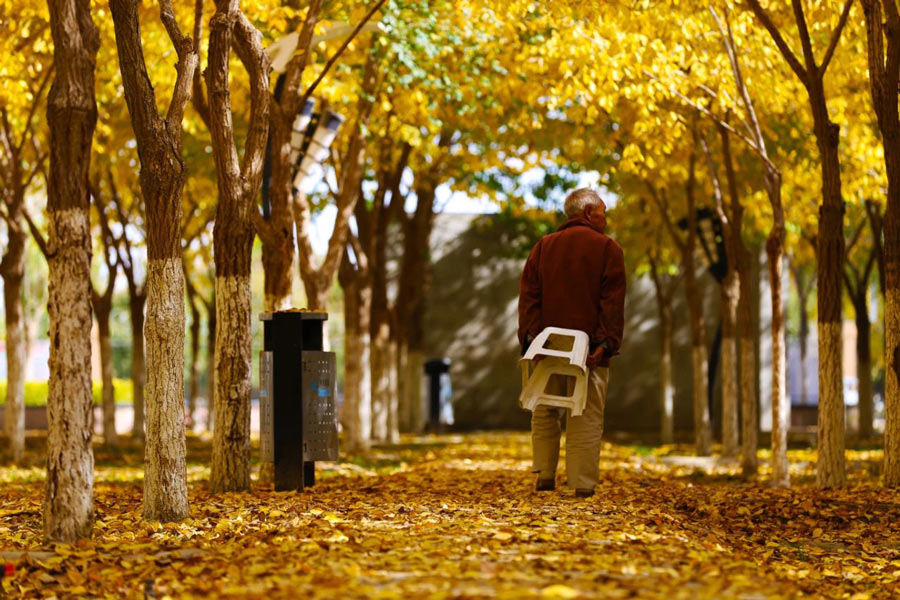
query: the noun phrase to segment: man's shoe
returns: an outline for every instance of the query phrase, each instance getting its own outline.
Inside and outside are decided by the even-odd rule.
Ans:
[[[554,491],[556,486],[554,479],[542,479],[538,478],[536,484],[535,491],[539,492],[550,491]]]
[[[594,493],[594,489],[575,489],[575,498],[589,498],[593,497]]]

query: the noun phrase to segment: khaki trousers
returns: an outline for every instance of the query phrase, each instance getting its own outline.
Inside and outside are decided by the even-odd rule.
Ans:
[[[610,368],[596,367],[589,372],[587,386],[588,394],[583,414],[577,417],[567,416],[566,431],[566,463],[567,483],[570,488],[581,490],[593,490],[599,479],[599,458],[603,428],[604,412]],[[539,479],[555,479],[559,456],[563,416],[569,410],[539,404],[532,413],[533,472],[538,473]],[[567,387],[565,378],[553,377],[548,384],[547,392],[558,395],[571,394],[574,381]]]

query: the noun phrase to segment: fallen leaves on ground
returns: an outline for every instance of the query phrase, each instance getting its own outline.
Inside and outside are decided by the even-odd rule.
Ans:
[[[577,500],[565,489],[537,495],[532,490],[527,434],[481,434],[419,438],[401,446],[378,449],[351,462],[321,466],[318,485],[303,492],[278,493],[259,488],[249,493],[211,496],[204,486],[208,471],[199,463],[190,465],[192,520],[170,525],[140,520],[141,471],[128,455],[98,458],[94,538],[74,545],[40,546],[41,470],[0,468],[0,559],[16,558],[15,574],[2,585],[11,597],[141,597],[148,585],[156,597],[327,598],[660,598],[824,598],[875,599],[900,595],[900,493],[882,488],[871,474],[880,452],[849,452],[850,485],[842,490],[818,491],[811,486],[815,452],[792,450],[794,490],[775,490],[765,487],[765,470],[758,481],[741,481],[736,466],[726,461],[682,460],[669,456],[685,449],[651,449],[603,444],[601,482],[593,499]]]

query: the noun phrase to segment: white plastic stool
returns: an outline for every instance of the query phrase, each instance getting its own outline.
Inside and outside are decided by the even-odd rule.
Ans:
[[[587,377],[588,371],[586,364],[589,342],[587,334],[581,331],[550,327],[543,330],[532,343],[519,363],[522,373],[523,387],[519,402],[523,409],[533,411],[538,404],[570,409],[572,417],[581,415],[585,407],[587,396]],[[545,392],[552,375],[574,377],[575,383],[572,396],[562,396]],[[568,351],[547,348],[551,336],[572,338],[572,349]],[[539,355],[547,357],[535,365],[534,358]]]

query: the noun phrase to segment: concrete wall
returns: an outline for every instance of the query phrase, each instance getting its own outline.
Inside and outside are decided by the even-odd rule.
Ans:
[[[433,268],[426,319],[426,351],[429,356],[446,356],[452,359],[451,373],[453,385],[456,426],[464,429],[528,427],[530,414],[520,409],[517,403],[520,386],[520,375],[516,365],[520,350],[516,339],[518,288],[523,259],[504,256],[508,248],[503,232],[491,216],[438,215],[432,245]],[[659,430],[658,376],[659,350],[657,310],[652,285],[648,280],[630,281],[626,304],[626,329],[622,353],[613,359],[606,413],[606,430],[655,433]],[[691,427],[689,330],[682,293],[677,293],[675,311],[677,323],[674,335],[674,368],[676,391],[676,430],[688,431]],[[711,338],[718,315],[718,297],[710,284],[707,288],[707,303]]]

